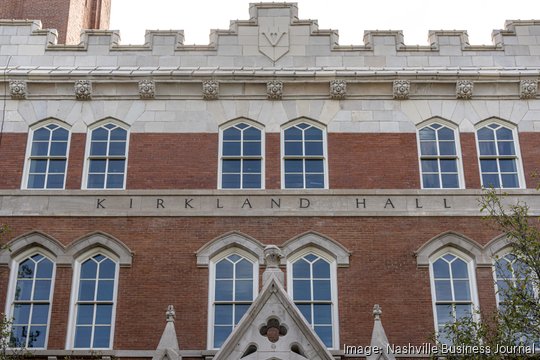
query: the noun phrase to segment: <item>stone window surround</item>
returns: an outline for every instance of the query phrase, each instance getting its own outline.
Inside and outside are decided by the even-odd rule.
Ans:
[[[21,190],[61,190],[65,189],[66,182],[67,178],[67,171],[69,167],[69,155],[71,140],[71,125],[61,120],[51,117],[50,117],[30,125],[28,134],[25,158],[23,173],[21,184]],[[31,151],[33,142],[34,132],[37,130],[50,124],[54,124],[68,131],[68,138],[66,154],[65,156],[66,160],[66,164],[64,176],[64,187],[61,189],[50,189],[46,188],[42,189],[28,188],[28,180],[30,169]]]
[[[438,124],[447,127],[454,131],[455,142],[456,152],[456,156],[458,171],[458,177],[459,185],[458,189],[466,189],[464,174],[460,138],[459,125],[452,122],[448,120],[438,117],[432,117],[416,125],[417,131],[416,129],[417,146],[419,166],[419,173],[420,179],[421,189],[426,189],[423,184],[422,169],[421,163],[422,157],[420,145],[420,137],[419,132],[425,127],[434,124]],[[435,190],[444,188],[435,188]]]

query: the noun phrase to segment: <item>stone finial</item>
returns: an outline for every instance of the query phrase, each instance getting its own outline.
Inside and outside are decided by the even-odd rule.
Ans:
[[[20,80],[12,80],[9,82],[9,86],[10,94],[12,99],[26,99],[27,87],[26,81]]]
[[[536,97],[538,90],[538,82],[535,80],[522,80],[520,83],[520,98],[523,99],[532,99]]]
[[[375,304],[373,308],[373,315],[375,320],[379,320],[380,321],[382,313],[382,310],[379,304]]]
[[[150,80],[142,80],[138,82],[139,94],[141,99],[151,99],[155,97],[155,85],[154,81]]]
[[[410,81],[408,80],[395,80],[393,83],[393,98],[396,99],[402,100],[407,99],[409,98],[410,90]]]
[[[331,81],[330,82],[330,95],[332,99],[344,99],[346,95],[347,85],[346,81],[344,80],[333,80]]]
[[[458,80],[456,84],[456,98],[459,99],[471,99],[472,97],[473,90],[474,84],[472,81],[468,80]]]
[[[283,284],[284,282],[284,275],[279,267],[280,261],[283,256],[280,248],[274,245],[269,245],[264,248],[265,266],[265,270],[263,274],[263,283],[266,283],[270,278],[274,277]]]
[[[174,322],[175,320],[176,314],[173,305],[169,305],[167,310],[166,313],[166,321],[169,322]]]
[[[278,100],[282,98],[283,92],[283,82],[278,80],[267,81],[267,97],[270,99],[274,100]]]
[[[92,91],[92,84],[90,80],[77,80],[76,79],[74,88],[75,90],[75,95],[77,100],[87,100],[91,99]]]
[[[219,93],[219,82],[214,80],[206,80],[208,81],[203,81],[202,86],[202,90],[204,99],[207,100],[213,100],[218,99]]]

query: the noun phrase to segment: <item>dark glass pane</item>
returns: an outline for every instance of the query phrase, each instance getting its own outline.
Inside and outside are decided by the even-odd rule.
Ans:
[[[329,304],[315,304],[314,307],[314,323],[317,324],[327,324],[331,325],[332,323],[331,305]]]
[[[86,261],[81,265],[81,279],[93,279],[97,277],[97,264],[94,260],[90,259]]]
[[[285,142],[285,155],[288,156],[299,155],[303,155],[302,142]]]
[[[124,173],[125,169],[125,160],[121,160],[111,159],[109,162],[108,172],[111,173]]]
[[[440,188],[439,177],[437,174],[424,174],[423,176],[422,174],[423,182],[423,187],[426,188]]]
[[[109,155],[112,156],[123,156],[125,155],[126,143],[124,142],[111,142],[109,146]]]
[[[315,331],[326,347],[332,347],[332,327],[330,326],[315,326]]]
[[[445,188],[458,188],[459,186],[459,182],[457,174],[443,174],[442,177],[442,187]]]
[[[240,141],[241,139],[241,131],[235,128],[229,128],[223,131],[223,140],[236,140]]]
[[[232,301],[233,299],[233,284],[232,280],[216,280],[215,291],[215,300],[218,301]]]
[[[253,276],[253,264],[244,258],[243,260],[242,260],[236,264],[236,277],[240,279],[251,279]]]
[[[28,184],[28,188],[36,189],[40,189],[44,188],[45,184],[45,176],[43,175],[29,175]]]
[[[482,180],[483,186],[487,188],[489,187],[500,188],[499,178],[497,174],[482,174]]]
[[[222,260],[216,264],[216,278],[219,279],[232,279],[233,275],[233,267],[234,265],[229,261],[225,259],[223,260]]]
[[[89,169],[90,173],[104,173],[106,169],[106,165],[107,161],[105,160],[90,160],[90,164]]]
[[[238,324],[241,319],[246,312],[249,308],[250,305],[244,304],[240,305],[235,305],[235,324]]]
[[[472,314],[471,309],[471,305],[469,304],[457,304],[456,307],[456,318],[459,319],[467,317],[470,317]]]
[[[30,309],[31,305],[27,304],[14,304],[13,313],[13,324],[28,324],[29,320]]]
[[[243,169],[245,173],[261,173],[261,160],[243,160]]]
[[[307,174],[306,177],[306,188],[324,188],[324,175],[322,174]]]
[[[235,125],[235,127],[243,130],[244,129],[248,128],[250,126],[244,123],[238,123],[240,124]]]
[[[450,301],[452,300],[451,285],[450,280],[435,280],[436,300],[439,301],[449,300]]]
[[[108,137],[109,131],[105,129],[100,127],[92,131],[92,135],[91,140],[98,140],[107,141],[108,139]]]
[[[310,281],[308,280],[293,280],[293,289],[294,299],[295,301],[302,300],[311,300],[311,292]]]
[[[440,141],[439,144],[440,155],[456,155],[455,143],[453,142],[444,142]]]
[[[436,160],[421,160],[422,172],[439,172],[438,163],[438,161]]]
[[[105,259],[105,256],[101,254],[98,254],[92,257],[93,261],[94,260],[98,263]]]
[[[423,141],[420,143],[421,153],[423,155],[437,155],[437,149],[436,142],[434,141]]]
[[[452,305],[448,304],[443,304],[441,305],[436,305],[437,313],[437,323],[440,324],[445,324],[453,320]]]
[[[259,142],[244,142],[243,153],[244,156],[257,156],[261,155],[261,143]]]
[[[294,127],[287,129],[284,133],[285,141],[290,140],[302,140],[302,131],[299,129],[295,127]]]
[[[48,152],[49,144],[48,142],[33,142],[31,153],[32,156],[48,156]]]
[[[513,140],[513,135],[511,130],[503,127],[502,127],[497,130],[496,129],[497,139],[500,140]]]
[[[223,174],[222,177],[222,188],[224,189],[237,188],[235,189],[240,188],[240,175],[238,174]]]
[[[47,160],[31,160],[30,167],[30,173],[45,173],[47,169]]]
[[[221,347],[229,335],[232,331],[232,326],[215,326],[214,331],[214,347],[218,348]]]
[[[253,127],[248,127],[250,128],[245,129],[243,133],[244,139],[245,140],[261,140],[261,132],[260,130]]]
[[[127,138],[127,131],[121,128],[117,128],[111,131],[111,140],[121,140],[125,141]]]
[[[455,300],[461,301],[466,300],[470,300],[469,280],[454,280],[454,286]]]
[[[99,266],[99,278],[102,279],[114,279],[115,277],[116,263],[109,259],[106,259],[101,262]]]
[[[51,280],[37,280],[35,281],[34,296],[34,300],[48,300],[50,295]]]
[[[34,131],[33,138],[34,142],[36,140],[44,140],[48,141],[50,137],[50,131],[46,128],[41,128]]]
[[[441,259],[439,259],[433,263],[433,271],[435,279],[445,278],[449,278],[450,277],[449,266],[447,262]]]
[[[503,188],[517,188],[519,187],[519,183],[517,174],[503,174],[501,175],[503,186]]]
[[[285,160],[284,165],[285,163],[285,172],[287,173],[291,173],[293,172],[298,173],[302,173],[303,171],[303,160],[294,160],[290,159],[292,160]]]
[[[74,346],[76,348],[90,348],[91,332],[92,328],[87,326],[77,326],[76,328]]]
[[[312,128],[306,129],[304,134],[305,136],[305,140],[318,140],[322,141],[322,130],[319,129],[314,127],[310,127]]]
[[[306,123],[299,123],[301,124],[297,124],[296,127],[304,130],[312,126]]]
[[[65,171],[66,164],[66,160],[50,160],[49,165],[49,173],[56,173],[63,174]]]
[[[67,141],[69,132],[65,129],[61,128],[58,128],[52,132],[52,140],[55,141]]]
[[[481,160],[481,171],[485,173],[486,172],[498,172],[497,165],[497,160]]]
[[[239,173],[241,168],[241,160],[223,160],[222,163],[222,172],[225,173]]]
[[[77,325],[93,324],[94,314],[94,305],[92,305],[80,304],[79,306],[78,304],[77,321]]]
[[[107,154],[107,143],[105,142],[93,142],[91,143],[90,154],[92,156],[106,156]]]
[[[228,325],[232,324],[233,318],[233,305],[229,304],[216,304],[215,309],[214,324],[219,325]]]
[[[47,179],[47,188],[50,189],[60,189],[64,187],[64,174],[58,175],[59,174],[55,175],[49,175]]]
[[[460,259],[457,259],[451,263],[451,266],[453,278],[469,279],[468,278],[468,272],[467,263]]]
[[[511,263],[510,263],[503,258],[498,260],[495,265],[496,275],[498,279],[506,279],[511,278],[513,277]]]
[[[45,346],[46,332],[46,326],[32,326],[30,329],[28,336],[28,347],[31,348],[41,348]]]
[[[443,127],[438,130],[438,134],[439,140],[454,140],[454,131],[446,127]]]
[[[95,323],[98,324],[103,324],[107,325],[111,324],[112,316],[112,305],[110,305],[98,304],[96,310],[96,319]]]
[[[496,155],[495,143],[493,142],[479,142],[480,154],[481,155]]]
[[[241,154],[241,143],[239,142],[224,142],[223,145],[223,155],[226,156],[240,156]]]
[[[330,278],[330,264],[325,261],[321,259],[320,259],[313,263],[313,277],[316,278]]]
[[[90,301],[94,300],[95,288],[95,280],[81,280],[80,282],[79,295],[79,300],[86,301]]]
[[[25,347],[26,345],[26,338],[28,327],[26,326],[13,326],[11,330],[10,339],[9,343],[11,347]]]
[[[499,301],[502,302],[506,301],[510,293],[509,294],[510,289],[509,284],[506,280],[501,280],[497,281],[497,292],[499,296]]]
[[[295,279],[300,278],[306,278],[306,279],[311,277],[310,270],[310,264],[303,260],[297,260],[293,265],[293,276]]]
[[[300,174],[285,174],[285,188],[303,188],[303,176]]]
[[[451,160],[440,160],[441,170],[443,172],[452,172],[457,173],[457,160],[453,159]]]
[[[306,142],[305,145],[305,155],[314,156],[322,156],[323,154],[323,143],[321,142]]]
[[[99,280],[98,283],[97,300],[100,301],[110,301],[113,299],[114,285],[114,281],[112,280]]]
[[[314,280],[313,283],[313,294],[314,300],[331,300],[331,284],[330,280]]]
[[[253,285],[252,280],[237,280],[236,282],[235,293],[235,300],[238,301],[251,301],[253,298]]]
[[[318,160],[306,159],[305,161],[306,173],[323,173],[324,171],[324,163],[322,159]]]
[[[494,131],[486,127],[483,128],[478,130],[477,135],[478,133],[478,139],[481,140],[494,140]]]
[[[302,314],[306,319],[308,323],[312,323],[311,312],[311,305],[309,304],[297,304],[298,309],[299,309]]]
[[[509,172],[513,173],[517,172],[516,161],[517,160],[511,159],[508,160],[502,159],[498,161],[500,162],[499,163],[501,172]]]
[[[17,277],[20,278],[32,278],[34,277],[35,269],[35,262],[31,259],[27,259],[21,263],[20,264],[18,269],[18,273]]]
[[[502,155],[515,155],[515,151],[514,144],[513,142],[498,142],[498,146],[499,154]]]
[[[420,139],[421,140],[435,140],[436,138],[435,134],[435,130],[425,127],[427,128],[424,128],[419,131]]]
[[[108,348],[110,345],[110,335],[111,327],[109,326],[98,326],[95,328],[94,339],[94,348]]]
[[[15,296],[15,300],[30,300],[31,298],[32,286],[32,280],[18,280],[17,282]]]
[[[107,177],[107,184],[106,188],[111,189],[116,188],[118,189],[123,188],[124,184],[124,175],[122,174],[118,175],[114,174],[109,174]]]
[[[67,142],[53,142],[51,143],[50,154],[52,156],[65,156],[67,152]]]

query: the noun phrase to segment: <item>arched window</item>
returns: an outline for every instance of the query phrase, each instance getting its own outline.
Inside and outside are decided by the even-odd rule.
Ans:
[[[328,188],[326,157],[326,132],[320,128],[309,123],[301,122],[284,129],[282,133],[282,187],[288,189]]]
[[[444,328],[446,324],[462,317],[474,316],[474,311],[478,302],[477,299],[475,282],[472,265],[472,260],[467,260],[451,252],[447,252],[442,255],[433,259],[430,264],[430,269],[433,305],[436,330],[438,334],[438,340],[444,343],[448,343],[449,339],[445,336]]]
[[[115,123],[109,122],[90,130],[87,146],[86,177],[85,187],[88,189],[121,189],[125,188],[126,178],[126,171],[128,140],[128,131]]]
[[[421,178],[422,188],[458,188],[463,187],[461,164],[459,157],[460,151],[456,131],[448,126],[444,126],[438,123],[433,123],[418,130],[419,151],[420,159]]]
[[[8,295],[10,306],[8,317],[12,319],[11,331],[9,339],[9,346],[16,348],[46,348],[49,328],[49,323],[55,268],[54,262],[48,257],[39,252],[32,252],[28,256],[23,256],[13,262],[13,271],[11,284]]]
[[[69,132],[67,129],[55,123],[48,124],[31,130],[30,132],[24,178],[22,186],[23,189],[64,189],[65,185],[67,157],[68,159]]]
[[[89,256],[83,257],[81,261],[76,261],[74,272],[74,278],[72,298],[72,306],[70,314],[70,332],[68,336],[68,348],[77,349],[112,349],[113,340],[116,297],[118,282],[118,262],[102,250],[96,250]]]
[[[495,272],[494,270],[496,289],[497,303],[499,307],[504,307],[506,299],[508,295],[509,286],[516,286],[517,283],[521,281],[525,281],[527,273],[529,272],[527,266],[522,262],[512,253],[507,253],[504,255],[497,258],[494,262]],[[532,287],[530,291],[533,291]]]
[[[219,181],[218,187],[222,189],[259,189],[264,188],[264,143],[261,129],[245,122],[241,122],[220,130],[220,158]]]
[[[211,348],[220,348],[226,339],[231,333],[246,312],[256,296],[258,289],[258,282],[257,261],[251,258],[248,254],[238,250],[233,250],[219,256],[211,261],[210,272],[209,335],[209,343]]]
[[[519,156],[519,147],[515,130],[496,122],[483,126],[476,131],[481,174],[482,186],[486,187],[503,188],[517,188],[524,187],[524,183]]]
[[[295,304],[308,322],[325,345],[329,348],[336,348],[338,343],[338,339],[336,266],[335,261],[315,250],[311,251],[304,251],[300,254],[292,257],[288,264],[288,290]]]

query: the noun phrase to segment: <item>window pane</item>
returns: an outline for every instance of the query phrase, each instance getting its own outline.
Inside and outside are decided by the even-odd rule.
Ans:
[[[15,296],[15,300],[30,300],[31,298],[32,286],[32,280],[18,280],[17,282]]]
[[[446,127],[443,127],[438,130],[438,134],[439,140],[454,140],[454,131]]]
[[[216,264],[216,278],[219,279],[232,279],[233,275],[233,264],[229,261],[225,259],[221,261]]]
[[[504,141],[506,142],[498,142],[498,150],[500,155],[515,155],[515,151],[514,144],[513,142],[508,142]]]
[[[445,304],[441,305],[436,305],[437,315],[437,323],[440,324],[444,324],[449,322],[453,320],[452,305],[448,304]]]
[[[67,152],[67,142],[53,142],[51,143],[50,154],[52,156],[65,156]]]
[[[241,319],[244,315],[248,309],[250,305],[235,305],[235,324],[238,324]]]
[[[478,139],[481,140],[494,140],[494,131],[486,127],[483,128],[478,130],[477,135],[478,133]]]
[[[261,140],[261,132],[260,130],[253,127],[248,127],[250,128],[245,129],[243,133],[243,136],[244,140]]]
[[[89,169],[90,173],[104,173],[106,170],[106,165],[107,161],[105,160],[95,160],[91,159],[90,162]]]
[[[439,172],[438,160],[421,160],[422,171],[425,172]]]
[[[243,155],[246,156],[257,156],[261,155],[261,146],[260,142],[244,142],[243,151]]]
[[[92,135],[91,140],[98,140],[107,141],[108,139],[109,131],[104,128],[100,127],[100,128],[95,129],[92,131]]]
[[[233,312],[233,305],[227,304],[216,304],[215,309],[214,324],[219,325],[228,325],[232,324]]]
[[[459,183],[457,174],[443,174],[442,177],[442,187],[445,188],[457,188],[459,187]]]
[[[30,165],[30,173],[45,173],[47,170],[47,160],[31,160]]]
[[[239,173],[241,168],[241,160],[223,160],[222,163],[222,172],[225,173]],[[254,161],[259,161],[260,163],[259,159]]]
[[[125,169],[125,160],[120,160],[112,159],[110,160],[109,161],[109,165],[108,172],[111,173],[124,173]]]
[[[13,324],[28,324],[30,311],[30,306],[32,305],[26,304],[14,304],[13,311]]]
[[[221,346],[232,331],[232,326],[216,326],[214,329],[214,347],[218,348],[221,347]]]
[[[63,174],[61,175],[49,175],[47,179],[47,188],[52,189],[60,189],[64,187],[64,176]]]
[[[515,159],[508,159],[510,160],[500,159],[499,162],[501,172],[513,172],[513,173],[517,172],[516,161]]]
[[[40,348],[44,347],[45,343],[46,333],[46,327],[44,326],[32,326],[28,335],[28,347],[31,348]]]
[[[444,172],[453,172],[457,173],[457,160],[453,159],[451,160],[440,160],[441,167],[441,171]]]
[[[421,155],[437,155],[437,149],[436,142],[434,141],[422,141],[420,144],[421,151]]]
[[[436,139],[435,130],[427,127],[425,128],[424,128],[419,131],[420,139],[421,140],[434,140]]]
[[[11,330],[10,341],[10,346],[13,347],[25,347],[26,343],[26,338],[28,327],[26,326],[13,326]]]
[[[218,301],[232,301],[233,299],[233,284],[232,280],[216,280],[215,293],[215,300]]]
[[[468,270],[467,265],[464,261],[460,259],[457,259],[451,263],[452,273],[453,277],[456,278],[464,279],[468,279]]]
[[[299,129],[295,127],[293,127],[286,130],[285,129],[284,136],[286,141],[289,140],[302,140],[302,131]]]
[[[114,174],[109,174],[107,177],[107,188],[111,189],[114,188],[119,188],[117,189],[123,188],[124,184],[124,175],[122,174],[118,175]]]
[[[470,295],[469,280],[454,280],[454,284],[455,300],[462,301],[471,299]]]
[[[436,300],[438,301],[449,300],[453,300],[452,297],[450,280],[435,280]]]
[[[307,304],[296,304],[298,308],[302,314],[306,319],[308,323],[312,323],[311,312],[311,305]]]
[[[244,172],[249,173],[261,173],[261,160],[243,160],[243,168]]]
[[[253,298],[253,285],[252,280],[237,280],[236,282],[235,295],[235,300],[238,301],[251,301]]]
[[[52,132],[52,140],[55,141],[67,141],[68,139],[69,132],[65,129],[58,127],[57,129]]]
[[[99,301],[110,301],[113,299],[114,285],[114,280],[99,280],[98,284],[97,299]]]
[[[457,304],[456,307],[456,318],[458,319],[466,317],[470,317],[472,315],[471,306],[470,304]]]
[[[310,266],[307,262],[303,260],[299,260],[293,264],[293,276],[295,279],[299,278],[303,278],[307,279],[310,278]]]
[[[485,173],[486,172],[498,172],[497,165],[497,160],[481,160],[481,171]]]
[[[80,304],[78,305],[77,316],[77,325],[93,324],[94,312],[94,305],[88,304]]]
[[[517,174],[504,174],[500,177],[502,178],[503,186],[505,188],[515,188],[519,187],[519,183],[518,179]]]
[[[251,279],[253,275],[253,264],[247,260],[244,259],[237,263],[236,268],[236,277],[242,279]]]
[[[223,131],[223,140],[236,140],[240,141],[241,137],[241,131],[235,128],[229,128]]]
[[[222,188],[226,189],[227,188],[240,188],[240,174],[223,174],[222,177]]]
[[[109,326],[97,326],[96,328],[95,326],[94,341],[94,347],[97,348],[107,348],[109,347],[110,339],[110,333],[111,327]]]
[[[32,259],[27,259],[24,261],[19,265],[17,278],[25,278],[30,279],[34,277],[35,269],[35,263]]]
[[[311,300],[311,292],[310,281],[308,280],[293,280],[293,289],[294,299],[295,301],[302,300]]]
[[[93,156],[106,156],[107,154],[107,142],[92,142],[91,144],[90,151],[90,155]]]
[[[41,140],[48,141],[50,137],[50,131],[46,128],[41,128],[36,130],[35,130],[33,134],[33,140]]]
[[[320,259],[313,263],[313,277],[316,278],[330,278],[330,264],[325,261],[321,259]]]
[[[482,174],[482,178],[483,186],[485,187],[489,187],[500,188],[499,178],[497,174]]]
[[[324,171],[324,163],[322,159],[318,160],[306,159],[305,162],[305,166],[306,170],[304,170],[308,173],[323,173]]]
[[[243,175],[243,188],[246,188],[257,189],[261,188],[261,178],[260,174],[252,175],[254,174]]]
[[[302,173],[303,171],[303,160],[298,160],[286,159],[284,163],[285,165],[285,172],[289,173],[293,172],[298,173]]]
[[[317,324],[327,324],[331,325],[332,323],[331,306],[330,304],[315,304],[314,307],[314,323]]]
[[[92,328],[88,326],[77,326],[76,328],[74,346],[76,348],[90,348],[91,333],[92,329]]]
[[[433,269],[434,277],[437,279],[444,278],[448,278],[450,277],[449,266],[447,262],[443,260],[439,259],[433,263]]]
[[[96,314],[96,319],[95,323],[98,324],[102,324],[109,325],[111,324],[112,316],[112,305],[106,305],[100,304],[102,305],[97,305]]]
[[[240,156],[241,154],[241,143],[239,142],[224,142],[223,145],[223,155],[226,156]]]
[[[439,178],[438,174],[424,174],[422,175],[423,181],[423,187],[426,188],[440,188],[440,185]]]
[[[324,188],[324,175],[322,174],[306,174],[306,188]]]
[[[285,174],[285,187],[288,188],[302,188],[304,187],[303,182],[303,176],[300,174]]]
[[[94,260],[90,259],[86,261],[81,265],[81,278],[84,279],[92,279],[96,278],[97,272],[97,264]]]
[[[331,300],[331,289],[330,280],[314,280],[313,283],[313,296],[314,300]]]
[[[299,155],[299,156],[303,155],[302,142],[291,142],[287,141],[286,143],[285,141],[285,154],[286,156],[290,156]]]
[[[65,171],[66,164],[66,160],[50,160],[49,165],[49,172],[52,173],[59,173],[63,174]]]
[[[109,149],[109,156],[124,156],[125,154],[126,143],[124,142],[110,142]]]
[[[36,189],[40,189],[44,188],[45,184],[45,176],[43,175],[29,175],[28,184],[28,188]]]
[[[127,138],[127,131],[121,128],[117,128],[111,131],[111,140],[126,140]]]
[[[115,275],[116,263],[109,259],[106,259],[100,263],[99,270],[99,275],[100,279],[115,279]]]
[[[305,145],[305,155],[314,156],[322,156],[323,154],[323,143],[321,142],[306,142]]]
[[[32,156],[47,156],[48,154],[49,143],[47,142],[33,142],[32,146],[31,155]]]
[[[319,129],[314,127],[312,127],[305,130],[305,140],[318,140],[322,141],[322,130]]]
[[[35,281],[34,296],[34,300],[48,300],[50,295],[51,280],[37,280]]]
[[[439,142],[440,155],[456,155],[455,145],[454,142],[448,142],[444,141],[446,142]]]
[[[324,344],[328,347],[332,347],[332,327],[330,326],[315,326],[315,331]]]
[[[497,139],[500,140],[513,140],[513,135],[511,130],[507,128],[503,127],[502,127],[497,130],[496,129]]]
[[[480,154],[481,155],[496,155],[495,143],[493,142],[479,142]]]
[[[95,290],[95,280],[81,280],[80,283],[79,296],[79,300],[86,301],[90,301],[94,300]]]

